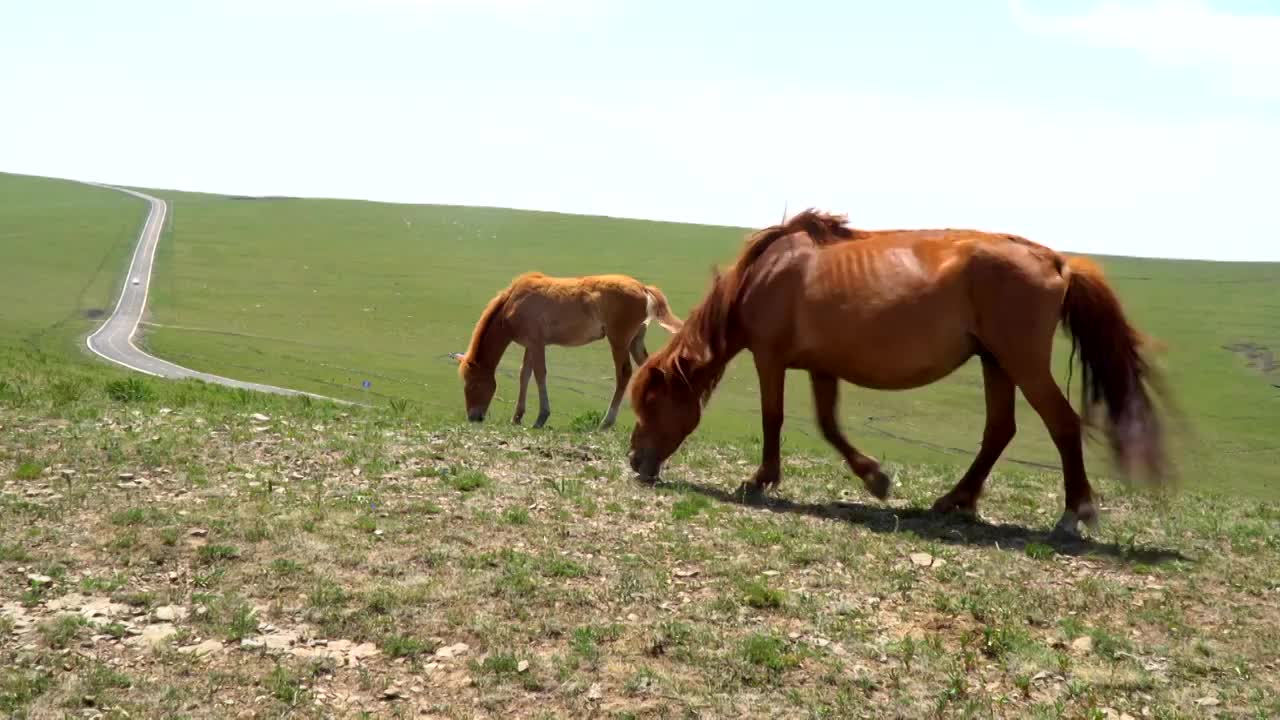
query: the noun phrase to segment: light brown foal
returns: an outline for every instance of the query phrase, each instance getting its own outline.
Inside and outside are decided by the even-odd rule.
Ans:
[[[632,374],[631,360],[639,365],[649,357],[644,342],[647,325],[653,320],[673,334],[681,328],[683,322],[672,313],[664,293],[627,275],[610,274],[558,279],[536,272],[520,275],[488,303],[476,325],[467,352],[459,360],[467,413],[470,421],[483,421],[496,390],[496,369],[508,346],[514,341],[525,348],[520,374],[519,393],[512,422],[522,423],[530,375],[536,380],[539,393],[539,413],[533,427],[542,427],[550,416],[551,408],[547,389],[546,346],[579,346],[607,338],[615,366],[615,391],[599,429],[608,429],[614,425],[623,394]]]
[[[936,511],[975,513],[986,477],[1015,434],[1015,389],[1020,389],[1046,426],[1061,456],[1066,505],[1055,531],[1075,536],[1079,520],[1096,528],[1097,515],[1083,461],[1080,419],[1052,376],[1050,363],[1055,330],[1063,324],[1083,365],[1083,406],[1105,405],[1112,448],[1125,472],[1143,467],[1158,481],[1165,478],[1161,423],[1145,386],[1153,372],[1140,353],[1144,339],[1126,321],[1120,304],[1095,265],[1083,258],[1068,258],[1021,237],[964,230],[858,230],[845,226],[843,217],[808,211],[751,237],[733,268],[716,278],[710,293],[691,313],[682,331],[640,367],[631,391],[637,422],[631,441],[633,470],[651,479],[697,425],[703,408],[731,359],[745,349],[752,353],[759,379],[764,456],[750,488],[757,493],[781,481],[780,437],[786,369],[809,371],[819,428],[875,497],[886,498],[890,482],[877,461],[852,446],[839,427],[836,408],[839,380],[879,390],[904,390],[940,381],[976,354],[982,363],[987,417],[981,448],[955,487],[933,504]]]

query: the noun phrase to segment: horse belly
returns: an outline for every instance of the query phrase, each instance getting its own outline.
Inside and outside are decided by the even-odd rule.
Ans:
[[[804,308],[798,328],[803,337],[803,365],[811,369],[821,370],[863,387],[890,390],[915,388],[935,382],[947,376],[971,357],[978,348],[964,299],[945,289],[918,288],[918,292],[905,293],[898,299],[850,297],[818,302]]]

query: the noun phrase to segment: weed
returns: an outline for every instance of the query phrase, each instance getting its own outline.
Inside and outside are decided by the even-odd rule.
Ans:
[[[41,462],[27,460],[20,463],[14,471],[14,478],[18,480],[28,481],[38,479],[44,471],[45,467]]]
[[[519,507],[510,507],[503,511],[502,516],[505,523],[512,525],[528,525],[530,521],[530,517],[528,512],[525,508]]]
[[[567,426],[570,431],[576,433],[584,433],[591,432],[597,429],[603,420],[604,416],[602,412],[598,410],[588,410],[588,411],[578,414],[571,418]]]
[[[155,391],[149,383],[139,378],[131,377],[106,382],[105,388],[107,396],[115,401],[123,403],[140,403],[153,401],[156,395]]]
[[[672,516],[675,520],[682,521],[688,520],[705,511],[712,507],[711,500],[704,495],[696,494],[688,494],[673,504],[672,509]]]
[[[473,470],[466,470],[459,473],[446,476],[447,483],[450,487],[459,492],[465,493],[469,493],[487,486],[490,484],[489,478],[481,472]]]
[[[87,624],[87,619],[77,614],[64,614],[42,623],[39,627],[40,634],[51,648],[60,649],[67,647],[80,633]]]
[[[208,544],[200,547],[197,552],[197,557],[201,563],[207,565],[237,559],[241,553],[234,547],[226,545],[214,544]]]

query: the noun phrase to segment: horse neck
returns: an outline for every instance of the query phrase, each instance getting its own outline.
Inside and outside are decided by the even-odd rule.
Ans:
[[[496,372],[496,368],[507,348],[513,340],[513,335],[506,322],[499,318],[494,318],[486,329],[478,344],[475,354],[471,361],[474,365],[490,373]]]

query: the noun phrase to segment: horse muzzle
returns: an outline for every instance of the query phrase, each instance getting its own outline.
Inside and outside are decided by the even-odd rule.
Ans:
[[[485,417],[485,410],[481,408],[473,408],[468,410],[468,419],[470,422],[479,423],[484,421]]]
[[[655,480],[659,474],[661,462],[655,449],[647,448],[641,448],[631,451],[629,458],[629,463],[633,471],[642,478],[646,480]]]

